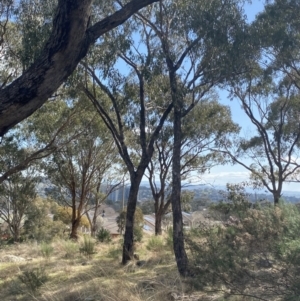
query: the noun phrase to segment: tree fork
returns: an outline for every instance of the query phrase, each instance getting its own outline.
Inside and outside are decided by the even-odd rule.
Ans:
[[[80,61],[87,53],[90,46],[102,35],[123,23],[141,8],[158,1],[159,0],[133,0],[111,15],[92,26],[88,28],[90,15],[90,10],[93,0],[59,0],[56,15],[53,21],[53,28],[50,36],[39,58],[17,79],[8,86],[0,91],[0,136],[2,136],[15,125],[29,116],[44,104],[47,100],[72,73]]]

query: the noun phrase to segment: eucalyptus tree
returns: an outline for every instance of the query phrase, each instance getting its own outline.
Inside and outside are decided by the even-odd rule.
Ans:
[[[136,24],[126,24],[117,31],[112,32],[106,36],[105,45],[100,45],[94,49],[94,56],[90,58],[90,66],[88,62],[83,65],[90,78],[94,85],[83,83],[82,88],[93,103],[103,121],[111,133],[119,153],[128,171],[130,179],[130,186],[126,214],[126,220],[122,264],[133,258],[134,235],[134,215],[136,208],[139,187],[145,171],[151,159],[154,149],[154,144],[173,106],[170,97],[164,84],[164,78],[161,74],[161,67],[158,60],[152,54],[152,49],[145,47],[148,42],[147,37],[138,35],[140,46],[136,46],[137,32]],[[129,69],[128,73],[119,71],[120,61]],[[139,145],[140,151],[140,157],[136,152],[133,145]],[[155,94],[152,89],[154,85],[156,87]],[[111,102],[107,105],[107,98]],[[153,67],[156,71],[152,73]],[[98,55],[103,53],[107,55]]]
[[[90,224],[91,236],[94,237],[99,229],[99,218],[103,213],[100,209],[101,205],[106,201],[108,196],[114,191],[120,188],[121,183],[124,179],[124,172],[116,165],[119,160],[113,139],[110,141],[108,140],[104,145],[103,143],[101,152],[102,156],[99,161],[99,165],[97,168],[95,175],[95,184],[90,193],[90,202],[86,204],[86,208],[85,210],[87,218]]]
[[[99,39],[104,34],[123,23],[140,9],[158,0],[132,0],[123,5],[118,1],[70,0],[58,0],[52,2],[56,5],[53,13],[44,22],[40,24],[38,30],[43,31],[45,27],[46,38],[36,41],[30,41],[33,43],[42,43],[35,46],[30,46],[38,50],[37,56],[30,59],[21,74],[17,79],[9,78],[0,91],[0,136],[2,136],[15,125],[32,114],[36,110],[42,106],[55,92],[59,87],[72,73],[78,64],[87,54],[91,45],[95,44]],[[17,13],[22,3],[33,3],[37,5],[52,3],[51,1],[17,1],[3,0],[0,7],[1,10],[0,29],[7,28],[6,24],[8,19],[13,23],[17,18]],[[91,6],[98,6],[100,12],[91,19]],[[4,42],[2,40],[8,38],[0,31],[1,37],[1,46]],[[5,68],[2,64],[1,71]],[[108,14],[106,8],[110,8]],[[30,17],[34,19],[34,14]]]
[[[299,91],[290,78],[286,77],[283,81],[277,82],[266,80],[264,74],[260,73],[258,76],[250,76],[242,82],[232,88],[233,96],[238,99],[244,112],[256,130],[252,133],[247,133],[246,137],[241,137],[235,140],[233,144],[224,145],[223,153],[228,155],[234,163],[238,163],[250,172],[252,184],[256,187],[265,187],[273,196],[274,204],[277,205],[281,196],[284,182],[292,180],[299,174],[300,168],[298,162],[300,154],[300,95]]]
[[[21,230],[24,224],[26,214],[31,207],[34,200],[36,196],[36,188],[37,178],[33,175],[28,173],[24,174],[19,173],[15,174],[4,181],[0,185],[0,217],[3,221],[7,223],[9,229],[14,241],[19,241],[21,233]]]
[[[235,133],[239,130],[237,125],[234,124],[231,119],[230,109],[220,104],[215,100],[209,100],[214,97],[210,94],[210,98],[202,99],[189,114],[188,118],[184,118],[182,122],[181,153],[180,159],[181,163],[181,179],[188,182],[191,177],[199,177],[213,166],[222,163],[223,159],[218,153],[211,150],[229,139],[230,134]],[[145,174],[148,177],[155,205],[155,235],[162,234],[162,217],[167,211],[171,203],[170,194],[170,189],[172,178],[171,174],[173,153],[173,137],[172,120],[169,120],[161,132],[158,139],[155,143],[155,152]]]
[[[116,156],[114,150],[113,145],[105,127],[100,121],[92,106],[84,97],[79,95],[78,99],[73,102],[74,109],[81,111],[75,120],[74,118],[72,124],[72,129],[64,133],[68,137],[72,136],[76,133],[81,133],[77,135],[77,139],[53,152],[50,157],[44,160],[44,170],[51,182],[59,193],[59,201],[72,208],[71,229],[70,237],[74,239],[78,239],[78,229],[81,219],[86,213],[86,211],[91,209],[90,205],[93,197],[94,197],[105,178],[105,174],[112,165],[116,163]],[[43,136],[37,135],[38,139],[43,139]],[[51,128],[52,124],[46,122]]]
[[[14,6],[14,0],[8,0],[0,2],[0,89],[2,89],[9,83],[13,80],[17,78],[21,73],[21,63],[19,59],[17,54],[20,48],[20,44],[21,37],[16,25],[12,22],[10,18],[12,10]]]
[[[71,142],[73,140],[77,138],[80,132],[73,132],[73,134],[66,136],[65,133],[71,130],[73,121],[81,114],[80,110],[74,109],[72,111],[62,99],[57,99],[55,103],[51,102],[36,112],[29,118],[18,125],[2,139],[0,146],[0,184],[13,175],[19,172],[27,169],[31,166],[37,164],[43,159],[49,156],[55,151]],[[11,156],[14,156],[14,160],[11,160]]]
[[[299,71],[300,56],[299,49],[300,43],[299,34],[300,18],[299,1],[275,0],[266,3],[264,9],[256,18],[248,29],[253,41],[251,47],[257,49],[252,65],[252,72],[240,77],[232,82],[232,96],[238,99],[244,112],[254,126],[256,132],[236,141],[236,148],[231,149],[229,144],[223,149],[233,161],[240,164],[250,171],[252,183],[256,186],[265,187],[273,196],[276,205],[282,193],[283,183],[294,179],[299,172],[297,162],[299,151],[299,121],[297,116],[298,108],[300,82]],[[245,158],[251,159],[250,163]]]
[[[184,247],[183,226],[180,200],[181,188],[180,158],[181,154],[182,126],[182,120],[213,87],[224,82],[228,79],[247,70],[249,66],[247,57],[253,51],[249,45],[248,28],[240,6],[240,1],[230,0],[198,1],[168,1],[162,1],[135,15],[145,27],[148,35],[155,36],[155,44],[160,47],[159,55],[165,59],[165,70],[168,77],[171,96],[174,107],[173,116],[173,127],[174,139],[172,173],[172,187],[171,200],[173,215],[173,235],[174,251],[179,272],[182,276],[188,273],[188,259]]]
[[[253,47],[258,47],[261,51],[259,63],[266,76],[270,75],[281,78],[288,77],[299,90],[300,88],[300,54],[299,50],[300,44],[299,30],[300,26],[300,3],[296,0],[276,0],[267,2],[262,12],[258,14],[250,29],[251,33],[253,36]]]

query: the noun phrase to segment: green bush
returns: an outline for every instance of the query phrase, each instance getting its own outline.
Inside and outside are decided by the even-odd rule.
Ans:
[[[63,237],[63,232],[66,226],[60,221],[53,221],[49,216],[50,210],[51,200],[46,199],[36,198],[31,204],[26,215],[26,219],[24,223],[23,231],[22,236],[23,234],[24,239],[28,239],[33,240],[40,242],[44,241],[45,242],[51,242],[55,238],[59,238]]]
[[[252,297],[259,297],[271,300],[276,295],[281,296],[285,300],[291,300],[300,294],[300,277],[298,272],[300,265],[300,214],[295,205],[282,203],[278,206],[253,209],[247,209],[247,214],[241,216],[237,222],[229,222],[219,225],[194,229],[186,236],[186,245],[190,253],[191,265],[197,280],[197,285],[204,287],[214,287],[218,289],[225,286],[233,292],[237,290],[242,294],[251,292]],[[276,268],[276,274],[272,268]],[[283,283],[289,283],[288,287]],[[263,289],[269,287],[268,291]]]
[[[114,259],[118,259],[121,255],[122,253],[122,249],[119,245],[119,247],[115,246],[111,246],[108,251],[107,257]]]
[[[91,237],[87,235],[84,235],[83,237],[83,241],[82,241],[80,249],[79,249],[81,254],[82,252],[85,255],[89,257],[94,254],[95,254],[95,240]]]
[[[39,269],[27,270],[22,272],[18,277],[20,281],[24,284],[31,294],[35,295],[38,289],[48,280],[48,276],[46,274],[44,269],[42,268],[37,268]]]
[[[243,217],[243,216],[247,215],[247,212],[251,205],[251,203],[249,200],[249,195],[245,191],[244,185],[238,184],[226,184],[227,191],[224,195],[224,200],[220,201],[221,202],[211,204],[209,208],[211,215],[217,219],[223,220],[227,220],[231,215],[235,215],[239,217]]]
[[[139,226],[134,226],[133,233],[134,237],[134,241],[137,242],[141,242],[143,237],[143,228]]]
[[[62,246],[62,250],[65,254],[64,256],[69,259],[76,257],[79,251],[79,247],[77,243],[71,240],[67,240],[63,242]]]
[[[42,242],[44,243],[41,243],[40,247],[41,253],[44,258],[49,259],[50,257],[53,253],[54,249],[52,245],[48,243]]]
[[[160,236],[152,236],[148,241],[146,248],[151,251],[158,252],[160,252],[164,250],[165,248],[165,246],[163,238]]]
[[[111,237],[110,232],[102,227],[97,233],[96,235],[97,239],[101,242],[107,243],[111,242]]]

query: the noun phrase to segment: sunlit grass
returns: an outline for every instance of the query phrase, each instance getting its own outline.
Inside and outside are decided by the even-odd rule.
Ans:
[[[147,250],[148,238],[135,246],[141,260],[145,261],[145,265],[138,267],[135,260],[125,266],[121,265],[121,244],[119,238],[108,244],[96,244],[93,256],[89,257],[79,253],[79,247],[69,242],[57,241],[52,243],[53,249],[50,262],[41,252],[41,245],[33,244],[20,244],[16,246],[9,246],[4,249],[0,249],[0,258],[7,254],[24,257],[25,261],[16,263],[10,262],[0,262],[0,300],[32,300],[33,296],[17,278],[26,269],[33,269],[42,267],[47,275],[47,281],[39,287],[35,296],[35,300],[55,301],[92,300],[140,301],[145,300],[169,300],[169,296],[174,290],[183,294],[183,285],[178,274],[173,255],[169,251],[162,248],[158,251]],[[66,256],[66,251],[70,253],[71,256]]]

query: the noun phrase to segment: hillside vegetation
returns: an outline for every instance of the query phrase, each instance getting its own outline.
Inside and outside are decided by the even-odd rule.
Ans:
[[[300,213],[295,205],[281,204],[277,207],[250,208],[242,197],[230,203],[220,203],[211,208],[211,219],[186,232],[186,241],[188,254],[190,261],[190,275],[184,278],[179,276],[172,250],[172,232],[170,228],[162,237],[156,236],[144,235],[142,242],[135,242],[135,257],[125,266],[121,265],[122,239],[118,238],[101,243],[87,236],[82,236],[78,242],[59,239],[49,243],[38,243],[32,242],[13,244],[2,243],[0,251],[0,300],[94,301],[101,300],[132,301],[151,300],[299,300],[300,280],[299,272],[300,260],[300,242],[299,238],[300,220]]]

